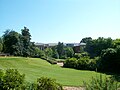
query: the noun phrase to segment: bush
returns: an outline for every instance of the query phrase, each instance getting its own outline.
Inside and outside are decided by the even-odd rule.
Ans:
[[[90,61],[89,57],[83,57],[79,59],[77,63],[77,69],[81,69],[85,70],[89,69],[89,65]]]
[[[37,83],[37,89],[35,90],[63,90],[62,86],[60,84],[56,83],[56,80],[50,78],[44,77],[40,77],[42,78],[38,78]]]
[[[76,68],[77,66],[77,59],[75,58],[68,58],[64,63],[64,67],[72,68]]]
[[[84,82],[85,88],[87,90],[118,90],[119,87],[120,89],[120,85],[118,84],[119,83],[111,79],[106,77],[104,79],[102,75],[100,75],[100,77],[93,78],[93,76],[91,81],[90,84]]]
[[[24,79],[25,75],[24,74],[22,75],[15,69],[10,69],[6,70],[6,71],[4,74],[1,70],[0,73],[0,90],[19,90],[22,86],[24,82]]]

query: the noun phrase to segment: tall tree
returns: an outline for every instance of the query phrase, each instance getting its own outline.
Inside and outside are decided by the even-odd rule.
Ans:
[[[48,61],[48,57],[52,57],[53,52],[51,48],[47,48],[44,50],[46,58]]]
[[[7,30],[7,32],[6,30],[3,36],[3,40],[4,48],[3,48],[5,53],[10,53],[12,55],[16,55],[20,52],[19,47],[20,49],[20,37],[19,39],[20,35],[20,34],[14,31]]]
[[[92,39],[91,37],[85,37],[87,38],[83,38],[80,42],[81,43],[87,43],[93,40]]]
[[[64,48],[66,57],[71,57],[72,58],[74,54],[73,48],[71,47],[66,47]]]
[[[31,41],[31,36],[29,32],[29,29],[27,27],[23,27],[25,28],[21,30],[22,32],[22,36],[23,48],[24,46],[23,51],[23,56],[27,56],[26,57],[30,55],[31,47],[30,49],[31,44],[30,39]]]
[[[3,48],[3,42],[1,36],[0,38],[0,54],[2,52]]]
[[[57,49],[58,55],[59,53],[59,58],[63,58],[61,57],[65,55],[64,48],[64,44],[60,42],[58,42]]]
[[[113,40],[110,38],[106,38],[100,37],[97,39],[95,39],[87,43],[86,46],[85,50],[89,53],[91,57],[101,56],[100,55],[103,49],[105,49],[113,47]]]

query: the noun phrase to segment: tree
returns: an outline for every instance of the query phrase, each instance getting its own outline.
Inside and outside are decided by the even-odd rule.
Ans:
[[[80,42],[81,43],[87,43],[93,40],[92,39],[91,37],[85,37],[87,38],[83,38]]]
[[[20,34],[14,31],[6,30],[3,36],[3,51],[6,53],[10,53],[12,55],[18,55],[18,54],[21,50],[20,49],[21,45],[20,44],[20,37],[19,39],[20,35]]]
[[[101,56],[100,55],[103,49],[112,48],[113,46],[113,42],[111,38],[106,38],[100,37],[97,39],[95,39],[87,43],[86,46],[85,51],[87,51],[93,59],[93,57]]]
[[[57,47],[55,46],[54,46],[51,48],[53,52],[52,57],[58,59],[59,57],[59,55],[57,51]]]
[[[71,47],[66,47],[64,48],[66,57],[68,57],[72,58],[74,54],[73,48]]]
[[[61,58],[65,55],[64,48],[64,44],[60,42],[58,42],[57,49],[58,55],[59,53],[59,58]]]
[[[30,56],[30,52],[31,50],[30,46],[31,44],[30,39],[31,41],[31,36],[29,32],[29,29],[26,27],[23,28],[25,29],[21,29],[22,33],[22,36],[23,48],[24,46],[23,51],[23,56],[28,57],[26,56]]]
[[[102,71],[107,71],[107,72],[116,72],[116,71],[119,71],[119,68],[120,68],[120,63],[119,66],[118,66],[117,58],[116,59],[117,51],[114,49],[113,48],[108,48],[108,49],[102,51],[102,53],[101,53],[101,61],[100,61],[100,66],[99,67],[100,70],[102,70]],[[118,67],[119,67],[119,68]]]
[[[52,57],[52,54],[53,52],[51,48],[47,48],[44,50],[46,58],[48,61],[48,57]]]
[[[33,50],[31,54],[32,57],[42,58],[44,55],[44,51],[41,50],[37,47],[33,47],[32,46]]]
[[[116,46],[120,45],[120,39],[117,39],[113,40],[113,43],[114,47],[118,47]]]
[[[3,48],[3,42],[1,36],[0,38],[0,54],[2,52]]]

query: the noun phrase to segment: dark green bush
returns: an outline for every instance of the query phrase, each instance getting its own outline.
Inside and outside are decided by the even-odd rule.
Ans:
[[[84,81],[85,89],[88,90],[118,90],[120,87],[120,85],[118,84],[119,83],[114,80],[106,77],[102,78],[104,77],[101,75],[99,77],[93,78],[93,76],[91,81],[90,84],[89,84],[85,82]]]
[[[64,65],[64,67],[71,68],[73,68],[83,70],[94,70],[95,72],[96,68],[96,59],[91,59],[87,56],[85,56],[78,59],[74,58],[67,58],[69,59],[65,60]]]
[[[40,77],[42,78],[38,78],[37,81],[37,89],[35,90],[63,90],[62,86],[56,82],[56,80],[50,78],[44,77]]]
[[[24,74],[22,75],[15,69],[10,69],[6,70],[6,71],[4,74],[1,70],[0,73],[0,90],[19,90],[22,86],[24,82],[24,79],[25,75]]]
[[[68,58],[64,63],[64,67],[72,68],[76,68],[77,66],[77,59],[75,58]]]
[[[81,69],[85,70],[89,69],[89,65],[90,61],[89,57],[83,57],[79,59],[77,63],[77,69]]]

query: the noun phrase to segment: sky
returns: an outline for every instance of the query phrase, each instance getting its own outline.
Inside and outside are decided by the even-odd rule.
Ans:
[[[5,30],[9,29],[14,30],[20,33],[21,33],[21,29],[23,29],[25,25],[30,31],[31,36],[32,34],[32,39],[31,41],[43,43],[56,43],[60,41],[60,42],[71,43],[79,43],[81,39],[87,37],[91,37],[95,39],[99,37],[106,37],[104,38],[110,37],[113,39],[120,38],[120,0],[0,0],[0,36],[2,36],[3,35]]]

